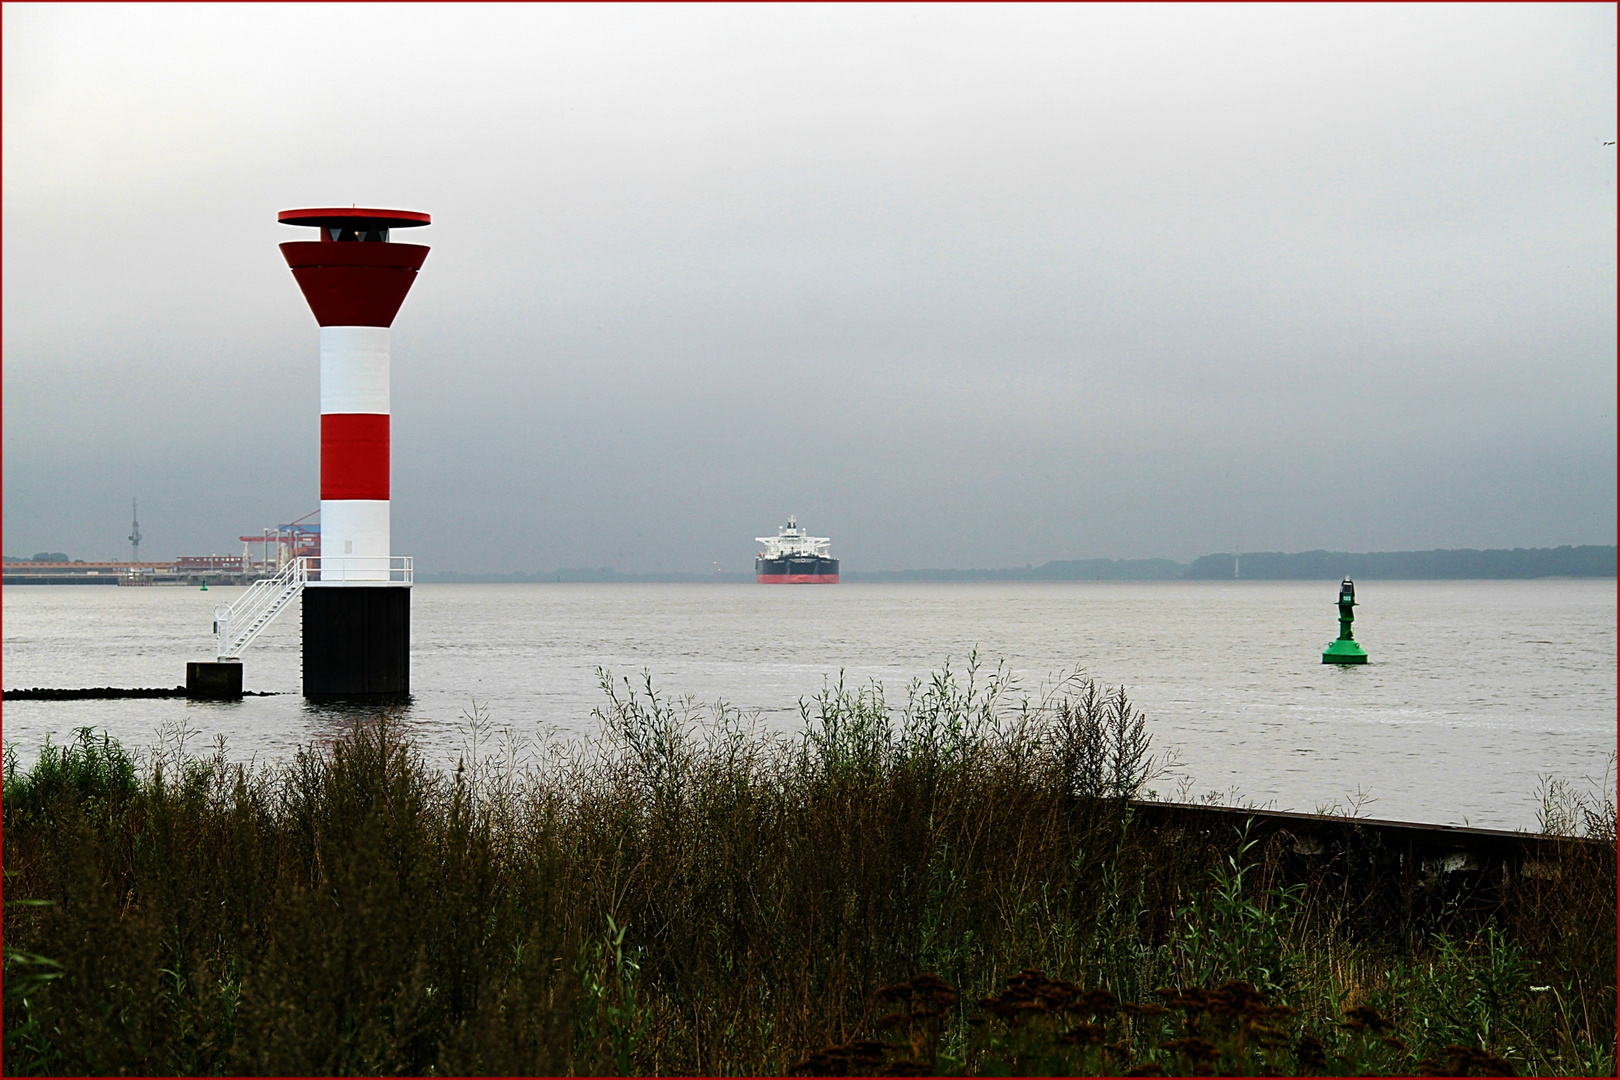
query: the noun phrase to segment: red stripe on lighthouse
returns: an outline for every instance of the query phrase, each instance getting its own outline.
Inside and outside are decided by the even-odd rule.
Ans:
[[[321,416],[321,498],[332,500],[388,500],[390,496],[390,417],[386,414],[360,413],[332,413]]]

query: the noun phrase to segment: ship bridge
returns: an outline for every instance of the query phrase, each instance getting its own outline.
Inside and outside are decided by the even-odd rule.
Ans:
[[[756,541],[764,546],[763,558],[778,558],[790,556],[810,556],[830,559],[830,538],[809,536],[798,524],[794,515],[790,515],[787,524],[779,527],[778,535],[770,537],[755,537]]]

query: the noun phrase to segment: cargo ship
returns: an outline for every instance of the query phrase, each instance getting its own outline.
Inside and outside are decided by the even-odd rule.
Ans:
[[[765,548],[756,558],[756,582],[763,584],[836,584],[839,580],[839,561],[830,555],[830,538],[809,536],[798,524],[795,517],[790,515],[787,524],[779,528],[777,536],[754,538]]]

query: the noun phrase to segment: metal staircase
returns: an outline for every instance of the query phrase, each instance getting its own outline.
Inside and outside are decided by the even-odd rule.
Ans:
[[[310,574],[308,557],[291,559],[274,577],[258,580],[233,604],[216,606],[214,628],[217,644],[217,656],[220,661],[237,660],[246,648],[308,583]]]

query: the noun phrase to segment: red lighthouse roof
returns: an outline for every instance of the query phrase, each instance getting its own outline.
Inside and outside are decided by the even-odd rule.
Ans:
[[[340,208],[313,208],[286,210],[278,213],[278,221],[283,224],[330,228],[349,228],[364,224],[384,229],[425,226],[432,223],[428,213],[399,210],[349,207]]]

